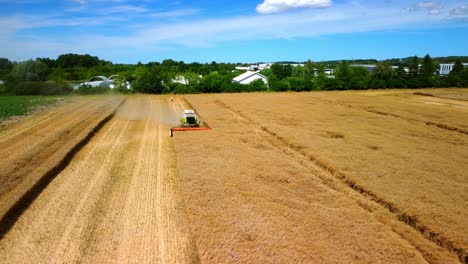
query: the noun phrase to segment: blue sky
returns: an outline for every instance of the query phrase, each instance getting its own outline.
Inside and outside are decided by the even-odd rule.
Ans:
[[[177,60],[207,62],[249,62],[290,60],[295,61],[370,58],[383,59],[416,55],[423,56],[428,52],[432,56],[468,55],[468,0],[427,1],[375,0],[241,0],[234,1],[220,0],[179,1],[145,0],[140,1],[124,0],[0,0],[0,56],[17,61],[39,57],[55,58],[62,53],[92,54],[115,63],[129,63],[159,61],[169,58]]]

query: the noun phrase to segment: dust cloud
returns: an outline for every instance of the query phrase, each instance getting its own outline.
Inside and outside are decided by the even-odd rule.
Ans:
[[[119,108],[116,114],[116,118],[135,121],[153,120],[163,125],[170,127],[178,126],[183,112],[182,106],[174,102],[172,104],[169,97],[148,97],[138,98],[141,96],[136,96],[127,98],[126,102]]]

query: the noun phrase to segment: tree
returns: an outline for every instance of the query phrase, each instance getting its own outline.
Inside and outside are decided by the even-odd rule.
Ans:
[[[268,87],[262,79],[258,79],[248,84],[248,91],[266,91]]]
[[[305,73],[305,79],[309,81],[314,77],[314,64],[310,59],[305,63],[304,67]]]
[[[393,72],[392,68],[388,65],[383,63],[377,65],[375,69],[372,73],[371,75],[371,79],[369,85],[370,88],[388,88],[390,85],[391,81],[393,78]]]
[[[188,81],[189,85],[195,86],[199,84],[201,80],[201,76],[200,78],[199,74],[192,72],[184,72],[186,73],[182,74],[185,78]]]
[[[9,75],[14,66],[14,65],[12,62],[5,58],[0,58],[0,79],[3,79]]]
[[[149,70],[147,67],[143,66],[139,66],[135,71],[135,77],[136,79],[133,84],[133,89],[138,92],[145,93],[151,93],[158,94],[162,93],[163,87],[161,78],[159,78],[158,73],[154,70]]]
[[[326,67],[325,65],[321,63],[317,63],[316,66],[317,71],[317,75],[324,74],[325,72]]]
[[[202,92],[208,93],[212,93],[221,92],[223,86],[224,80],[224,79],[218,72],[214,71],[215,72],[210,72],[208,75],[203,78],[200,84],[200,88]]]
[[[330,78],[326,75],[322,73],[323,74],[318,74],[313,80],[313,84],[314,90],[333,90],[337,89],[338,85],[338,83],[334,78]]]
[[[464,82],[462,74],[464,71],[464,67],[460,60],[457,60],[454,65],[452,69],[447,78],[447,83],[449,86],[462,87],[464,86]]]
[[[268,68],[269,69],[264,69],[260,71],[261,74],[269,78],[273,73],[273,72],[272,70]]]
[[[287,91],[289,87],[289,85],[287,81],[282,81],[274,74],[272,74],[268,79],[269,82],[269,86],[270,90],[275,91]]]
[[[274,75],[280,80],[282,80],[288,77],[290,77],[292,76],[292,72],[293,70],[291,65],[287,64],[276,64],[276,63],[271,66],[271,69]]]
[[[56,60],[48,58],[37,58],[36,60],[40,61],[46,64],[49,68],[53,68],[57,67],[57,63]]]
[[[298,65],[299,66],[292,67],[292,72],[291,77],[295,77],[303,79],[305,79],[305,67]]]
[[[301,78],[297,77],[290,77],[286,79],[288,83],[289,89],[289,90],[298,92],[307,90],[308,88],[305,80]]]
[[[411,58],[411,62],[409,66],[409,74],[411,78],[417,78],[419,75],[419,60],[417,56],[415,56]]]
[[[19,80],[24,81],[44,81],[46,80],[48,68],[47,65],[42,62],[35,60],[29,60],[15,65],[12,71],[12,75]]]
[[[5,58],[0,58],[0,71],[11,71],[13,69],[14,65],[12,62]]]
[[[349,65],[350,64],[346,61],[342,61],[339,65],[335,75],[336,80],[338,83],[339,89],[346,89],[351,88],[350,82],[351,78],[351,73]]]
[[[457,60],[454,65],[452,71],[449,73],[453,75],[458,75],[463,71],[464,67],[460,60]]]
[[[366,89],[368,86],[368,84],[370,76],[370,72],[364,67],[351,67],[350,70],[350,81],[348,87],[352,89]]]
[[[394,71],[394,75],[392,80],[390,84],[390,87],[397,88],[406,88],[407,86],[406,81],[407,83],[407,74],[403,66],[401,65]]]
[[[434,74],[434,72],[435,68],[429,55],[428,53],[424,58],[421,70],[421,79],[422,77],[421,83],[423,87],[429,87],[433,86],[433,82],[434,84],[432,77]]]
[[[422,72],[421,72],[423,76],[427,78],[428,77],[432,76],[434,73],[435,68],[432,62],[432,60],[428,53],[426,55],[423,60],[422,68]]]
[[[57,65],[58,66],[63,68],[84,67],[88,68],[99,65],[101,61],[100,61],[98,57],[94,56],[91,56],[87,54],[86,55],[72,54],[63,54],[58,57],[56,61]]]

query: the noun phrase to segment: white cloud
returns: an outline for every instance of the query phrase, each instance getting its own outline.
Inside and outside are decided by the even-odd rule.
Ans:
[[[189,9],[180,9],[168,11],[152,13],[148,15],[149,17],[162,18],[177,17],[181,17],[193,15],[194,15],[200,12],[199,11],[198,9],[193,9],[187,8]]]
[[[55,57],[62,53],[74,52],[95,54],[106,59],[111,54],[124,54],[144,51],[149,54],[169,48],[176,49],[183,47],[195,48],[216,46],[220,43],[239,41],[306,38],[330,35],[386,30],[432,28],[452,22],[442,15],[432,16],[424,12],[403,12],[401,6],[396,7],[384,6],[380,7],[352,4],[338,4],[328,9],[314,10],[301,10],[297,12],[276,14],[265,16],[256,15],[206,19],[181,17],[185,14],[192,14],[198,10],[183,9],[157,13],[135,13],[130,16],[89,16],[81,18],[64,16],[60,17],[34,16],[14,16],[0,18],[0,57],[8,57],[15,60],[39,57]],[[88,29],[78,35],[64,34],[44,34],[37,30],[26,30],[53,27],[59,27],[66,33],[66,26]],[[109,26],[120,29],[96,33],[93,29]],[[452,5],[445,8],[451,10],[457,7]],[[174,21],[173,16],[179,18]]]
[[[141,6],[129,5],[121,5],[117,6],[114,6],[104,9],[101,10],[101,13],[105,14],[124,13],[134,12],[137,13],[142,13],[147,11],[147,9]]]
[[[458,7],[457,7],[453,9],[450,11],[450,15],[460,17],[464,17],[468,16],[468,5],[463,5]]]
[[[445,8],[442,5],[437,2],[423,1],[424,2],[419,2],[414,5],[414,6],[410,8],[410,11],[425,11],[429,14],[432,15],[440,15],[442,10]]]
[[[263,14],[268,14],[284,12],[291,9],[300,8],[321,8],[328,7],[332,4],[332,0],[264,0],[264,2],[260,4],[256,7],[257,12]]]
[[[83,4],[82,5],[86,3],[86,0],[71,0],[74,2],[79,4]]]

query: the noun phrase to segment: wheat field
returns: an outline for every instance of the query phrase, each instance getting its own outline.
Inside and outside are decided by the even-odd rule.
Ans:
[[[0,182],[0,224],[0,263],[467,263],[468,244],[467,210],[468,206],[468,89],[420,89],[331,92],[216,94],[174,96],[174,103],[166,96],[149,95],[78,97],[67,103],[0,128]],[[194,108],[211,130],[169,133],[169,129],[179,124],[182,110]]]

